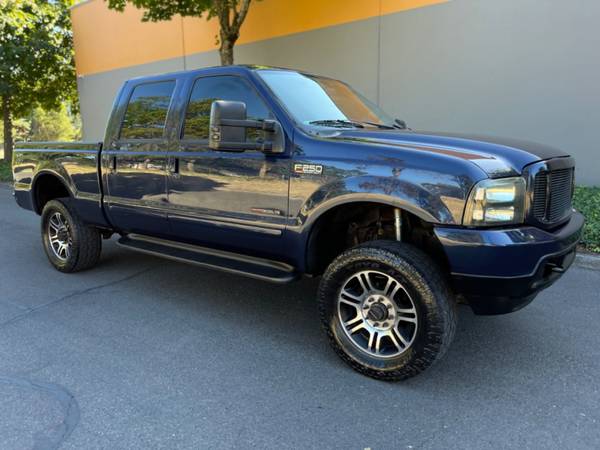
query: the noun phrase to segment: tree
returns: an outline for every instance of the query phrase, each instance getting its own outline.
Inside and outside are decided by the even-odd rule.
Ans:
[[[77,140],[81,138],[81,123],[79,115],[72,112],[66,104],[61,104],[59,108],[55,110],[45,110],[39,106],[35,108],[28,117],[20,118],[16,118],[12,120],[12,134],[15,141],[64,141]],[[3,130],[0,126],[0,141],[3,141]]]
[[[79,128],[77,122],[77,118],[70,113],[64,104],[55,110],[45,110],[40,107],[35,108],[31,117],[30,130],[27,136],[29,140],[36,141],[67,141],[76,140],[80,138]]]
[[[123,11],[127,3],[144,10],[142,21],[155,21],[169,20],[176,14],[186,17],[202,17],[205,13],[208,19],[217,18],[220,28],[218,40],[219,44],[219,51],[222,65],[232,65],[234,61],[233,48],[239,37],[241,27],[247,15],[252,0],[122,0],[107,0],[109,8],[119,11]]]
[[[63,100],[76,98],[76,80],[73,59],[72,37],[68,7],[72,4],[72,0],[0,0],[0,91],[4,140],[4,159],[11,162],[13,145],[13,120],[28,114],[37,106],[49,109],[57,108]]]
[[[28,139],[30,135],[31,125],[30,120],[23,118],[17,118],[12,120],[12,134],[15,141],[24,141]],[[3,127],[0,127],[0,141],[4,141],[4,132]]]

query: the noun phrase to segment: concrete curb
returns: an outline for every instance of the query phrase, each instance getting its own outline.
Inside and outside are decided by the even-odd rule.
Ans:
[[[600,270],[600,255],[596,255],[587,253],[581,253],[576,256],[575,264],[579,267],[594,270]]]

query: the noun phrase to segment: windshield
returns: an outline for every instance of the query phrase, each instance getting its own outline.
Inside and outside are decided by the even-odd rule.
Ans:
[[[396,128],[394,120],[373,103],[369,101],[346,84],[339,81],[327,78],[303,74],[297,72],[280,70],[259,70],[258,73],[272,91],[280,100],[287,110],[297,122],[306,125],[329,127],[343,127],[362,128],[366,127],[389,128]]]

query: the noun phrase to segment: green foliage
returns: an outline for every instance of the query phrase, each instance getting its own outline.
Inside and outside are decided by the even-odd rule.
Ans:
[[[108,0],[108,7],[122,12],[128,2],[137,8],[144,9],[143,21],[159,21],[171,19],[173,15],[179,14],[183,16],[200,17],[206,13],[211,17],[216,15],[216,5],[220,1],[208,0],[181,0],[177,1],[163,0]]]
[[[189,139],[209,139],[209,127],[211,106],[213,101],[218,99],[209,98],[204,99],[198,99],[190,101],[186,115],[184,131],[184,136]]]
[[[169,97],[157,96],[152,96],[148,97],[141,97],[129,103],[123,123],[121,134],[121,138],[131,139],[146,138],[144,139],[161,138],[163,134],[169,102]]]
[[[575,191],[574,204],[575,208],[581,212],[585,216],[586,220],[582,241],[582,245],[587,249],[594,252],[600,252],[600,187],[576,187]]]
[[[24,141],[29,139],[31,127],[31,122],[29,118],[25,118],[14,119],[12,125],[13,135],[14,141]],[[0,127],[0,141],[3,141],[4,137],[4,131],[2,127]],[[2,145],[0,142],[0,149]]]
[[[26,115],[36,106],[52,109],[58,107],[64,99],[72,100],[76,98],[76,80],[73,59],[72,36],[68,7],[72,4],[72,0],[0,0],[0,96],[10,98],[10,110],[13,117],[20,117]]]
[[[29,117],[16,119],[13,122],[13,135],[15,142],[24,141],[64,141],[77,140],[81,138],[81,124],[79,115],[71,112],[64,103],[56,110],[47,111],[39,107],[35,108]],[[3,131],[0,126],[0,141],[3,141]]]
[[[1,160],[0,161],[0,182],[7,182],[12,181],[12,179],[11,164],[5,161]]]
[[[72,5],[72,0],[0,0],[0,95],[4,134],[4,158],[10,161],[14,139],[12,135],[13,119],[27,116],[37,105],[47,109],[56,109],[65,100],[70,101],[72,106],[76,108],[76,81],[69,12],[68,7]]]
[[[201,17],[206,15],[207,19],[217,17],[220,27],[219,36],[217,40],[220,44],[221,61],[223,65],[233,64],[233,47],[239,36],[240,29],[247,15],[252,0],[130,0],[106,0],[109,8],[119,11],[123,11],[128,3],[144,11],[142,21],[158,21],[169,20],[175,15],[180,15],[184,17]]]
[[[28,140],[35,141],[68,141],[80,139],[80,131],[76,118],[69,114],[64,104],[56,110],[52,110],[48,111],[38,107],[34,110],[31,119],[31,128],[28,136]]]

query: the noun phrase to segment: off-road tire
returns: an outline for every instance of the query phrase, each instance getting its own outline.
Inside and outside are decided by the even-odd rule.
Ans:
[[[333,348],[340,357],[355,370],[367,376],[381,380],[396,381],[407,379],[421,373],[444,355],[451,343],[455,332],[457,319],[455,303],[446,280],[437,264],[426,254],[413,246],[399,242],[382,240],[369,242],[345,251],[332,262],[323,276],[318,291],[319,310],[322,323]],[[354,274],[364,270],[381,272],[392,277],[402,284],[413,300],[417,312],[418,324],[412,344],[400,355],[389,358],[379,358],[360,350],[347,335],[338,316],[337,300],[344,283]]]
[[[46,254],[51,264],[58,270],[65,273],[74,273],[88,269],[96,265],[99,260],[101,254],[102,242],[101,235],[98,229],[86,225],[81,219],[73,206],[72,199],[67,198],[63,198],[49,201],[44,207],[41,216],[41,229],[43,246]],[[66,260],[62,260],[56,256],[51,247],[48,231],[50,218],[57,212],[60,213],[68,225],[72,243],[70,253]]]

